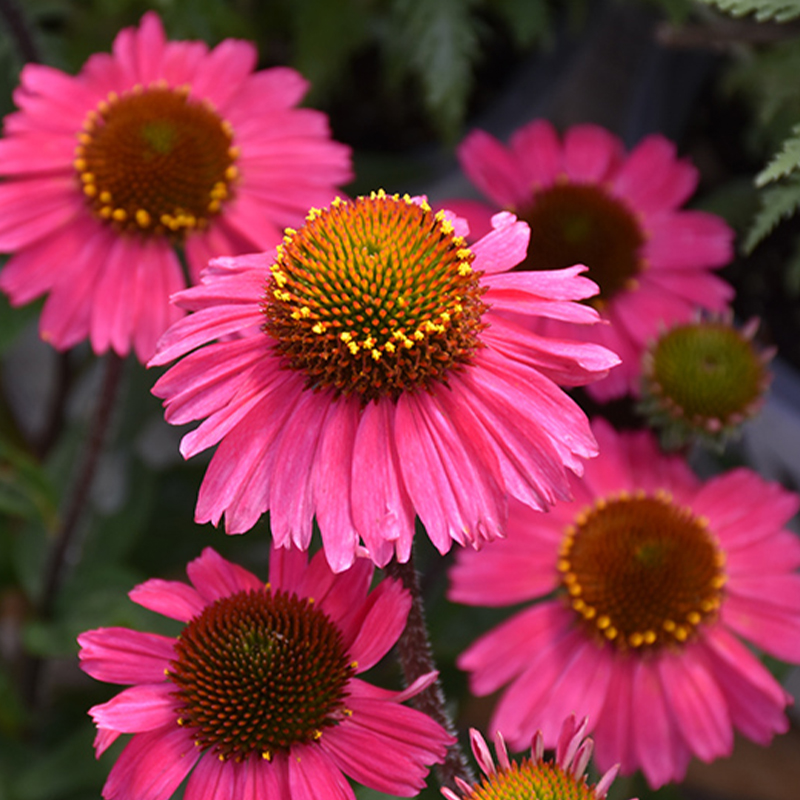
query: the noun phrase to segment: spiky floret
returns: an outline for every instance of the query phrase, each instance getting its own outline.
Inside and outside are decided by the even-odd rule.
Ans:
[[[427,203],[379,191],[351,202],[336,202],[325,210],[312,210],[303,226],[297,231],[289,229],[278,251],[263,304],[265,328],[289,366],[304,373],[311,388],[333,388],[343,395],[360,395],[364,402],[385,397],[396,398],[404,391],[426,390],[438,383],[446,383],[448,375],[468,364],[480,344],[481,318],[486,308],[481,298],[487,288],[480,284],[480,274],[472,269],[473,254],[442,212],[434,213]]]
[[[754,342],[759,320],[752,320],[741,329],[736,329],[729,318],[701,318],[690,323],[675,326],[663,332],[650,346],[644,355],[642,377],[642,399],[639,407],[651,426],[660,430],[663,446],[674,449],[697,438],[720,449],[730,437],[738,433],[743,422],[755,415],[761,407],[771,380],[769,365],[775,349],[759,349]]]
[[[537,732],[533,738],[530,757],[518,762],[510,760],[502,735],[498,732],[495,737],[496,765],[483,737],[476,729],[470,729],[470,736],[473,753],[484,775],[472,786],[459,778],[455,779],[462,796],[447,788],[441,789],[446,800],[604,800],[619,769],[618,765],[607,771],[595,785],[587,783],[585,774],[593,749],[593,740],[585,738],[587,719],[578,724],[573,714],[563,723],[554,761],[545,761],[542,731]]]

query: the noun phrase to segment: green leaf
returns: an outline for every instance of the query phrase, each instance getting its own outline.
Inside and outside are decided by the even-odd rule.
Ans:
[[[7,441],[0,439],[0,513],[23,518],[40,520],[48,527],[53,527],[57,513],[57,500],[55,490],[40,465],[25,452],[15,447]]]
[[[790,174],[800,167],[800,124],[793,129],[794,136],[784,141],[782,151],[778,153],[762,172],[756,176],[756,185],[760,187]]]
[[[394,0],[392,28],[389,34],[395,56],[402,68],[415,74],[422,84],[424,103],[446,138],[453,138],[457,133],[465,114],[467,99],[472,81],[472,67],[478,53],[478,41],[470,8],[475,0]]]
[[[779,22],[784,22],[800,16],[800,0],[698,0],[708,5],[713,5],[736,17],[753,14],[758,22],[773,20]]]
[[[800,178],[795,178],[782,184],[764,190],[761,195],[762,208],[757,215],[743,245],[744,252],[748,254],[754,250],[757,244],[761,241],[777,226],[780,221],[793,215],[800,206]]]

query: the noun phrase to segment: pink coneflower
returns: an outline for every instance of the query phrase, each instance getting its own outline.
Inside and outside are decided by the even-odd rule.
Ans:
[[[472,201],[447,201],[447,206],[467,218],[476,235],[487,229],[488,217],[500,207],[512,211],[531,225],[531,240],[527,257],[517,270],[553,270],[580,263],[589,267],[588,276],[600,286],[600,293],[590,301],[610,324],[581,330],[563,321],[548,321],[538,329],[548,335],[576,337],[604,344],[620,356],[623,362],[606,379],[591,386],[588,391],[601,402],[621,396],[630,391],[637,395],[643,349],[663,324],[689,321],[697,307],[722,313],[733,294],[731,287],[709,271],[731,261],[733,233],[720,217],[705,212],[678,209],[694,192],[699,174],[690,163],[676,158],[674,145],[659,134],[647,137],[626,156],[619,139],[599,126],[587,124],[571,127],[560,141],[551,123],[538,119],[515,131],[507,148],[484,131],[473,131],[458,148],[459,160],[469,179],[496,204],[494,208]]]
[[[732,752],[734,728],[762,745],[789,726],[783,710],[790,698],[741,639],[780,659],[800,663],[800,540],[782,527],[798,508],[798,497],[742,467],[701,483],[680,458],[661,455],[650,433],[615,434],[605,422],[594,425],[601,455],[587,466],[583,481],[574,480],[574,502],[559,504],[546,516],[516,506],[509,519],[508,538],[479,553],[460,552],[452,574],[451,600],[473,605],[500,606],[556,595],[522,611],[474,643],[459,657],[459,666],[469,671],[472,691],[482,696],[506,686],[494,711],[492,726],[520,749],[541,726],[547,746],[555,743],[561,718],[568,712],[588,716],[595,724],[598,764],[602,770],[619,761],[625,774],[641,768],[652,787],[683,778],[692,754],[707,762]]]
[[[143,362],[152,355],[156,341],[179,312],[167,302],[170,295],[186,285],[175,248],[183,249],[194,279],[212,256],[250,252],[276,246],[286,225],[301,222],[309,206],[331,201],[337,184],[351,179],[349,149],[330,140],[326,116],[317,111],[294,108],[308,87],[303,77],[289,68],[274,68],[254,73],[256,50],[249,42],[226,40],[210,51],[203,42],[168,42],[158,15],[148,11],[138,28],[123,29],[114,41],[112,54],[94,54],[75,78],[47,66],[27,64],[14,97],[19,110],[6,117],[0,155],[0,250],[14,254],[0,274],[0,286],[17,306],[48,293],[40,323],[42,337],[63,350],[89,337],[97,354],[112,349],[123,356],[133,348]]]
[[[618,764],[608,770],[595,785],[588,784],[584,774],[592,755],[593,741],[585,737],[588,721],[577,722],[573,714],[564,720],[558,740],[554,761],[545,761],[543,736],[539,730],[533,737],[530,756],[519,763],[510,759],[501,733],[495,733],[496,764],[483,737],[476,729],[469,730],[473,754],[484,775],[476,784],[470,785],[459,778],[455,779],[462,796],[448,788],[442,788],[441,792],[447,800],[545,800],[604,800],[618,772]]]
[[[167,800],[188,775],[184,800],[212,800],[217,797],[304,800],[323,797],[345,800],[355,798],[344,775],[379,791],[402,796],[415,796],[424,785],[429,765],[441,762],[452,737],[426,715],[400,704],[434,680],[435,673],[423,677],[402,693],[377,688],[356,677],[379,661],[400,637],[412,600],[399,583],[387,578],[369,592],[373,564],[360,559],[350,571],[335,576],[320,553],[307,563],[307,555],[291,549],[272,551],[267,583],[208,548],[186,568],[191,584],[153,579],[133,589],[129,597],[142,606],[186,624],[178,638],[118,628],[102,628],[79,635],[81,667],[94,678],[116,684],[133,684],[108,702],[89,710],[98,728],[95,744],[98,756],[122,733],[134,734],[114,765],[103,790],[104,799]]]
[[[585,414],[554,382],[578,385],[602,376],[618,359],[600,346],[538,337],[503,315],[509,311],[523,317],[556,317],[590,325],[599,319],[593,308],[573,301],[590,296],[597,287],[579,275],[580,267],[545,273],[508,273],[525,255],[529,228],[509,214],[497,215],[493,231],[469,249],[464,239],[465,225],[420,201],[379,193],[311,212],[303,228],[289,231],[277,253],[216,260],[200,285],[178,294],[175,302],[192,313],[166,332],[151,365],[186,356],[154,385],[154,393],[165,400],[167,421],[178,424],[206,417],[202,425],[182,440],[184,458],[219,443],[200,491],[195,519],[217,524],[224,513],[228,533],[248,531],[268,508],[275,542],[307,549],[315,515],[330,564],[336,571],[349,567],[362,541],[377,564],[409,559],[416,513],[441,553],[453,542],[477,544],[501,535],[509,494],[539,509],[568,496],[567,469],[582,472],[582,460],[597,452]]]

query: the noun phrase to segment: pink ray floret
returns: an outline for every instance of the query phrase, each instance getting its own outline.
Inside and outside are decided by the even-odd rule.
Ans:
[[[471,605],[499,606],[536,601],[481,637],[460,656],[457,664],[470,673],[471,690],[479,696],[502,690],[491,723],[516,748],[523,748],[537,729],[542,729],[545,747],[559,746],[558,731],[565,712],[589,717],[594,726],[597,764],[603,770],[618,762],[626,775],[640,768],[653,788],[683,778],[692,755],[706,761],[731,755],[734,730],[764,746],[789,727],[785,709],[792,699],[752,652],[750,645],[783,661],[800,664],[800,539],[783,527],[800,507],[798,496],[742,467],[701,482],[680,457],[662,455],[649,432],[616,434],[606,422],[593,425],[601,453],[573,483],[575,499],[542,516],[516,503],[511,511],[507,537],[479,553],[460,551],[451,574],[450,599]],[[576,612],[573,599],[562,587],[559,566],[565,533],[586,518],[586,509],[607,498],[639,496],[669,497],[710,531],[722,556],[724,581],[719,609],[698,624],[693,634],[649,650],[638,642],[626,647],[610,641]]]
[[[646,137],[627,155],[620,140],[608,131],[593,124],[575,125],[559,137],[551,123],[538,119],[515,130],[507,146],[480,129],[470,133],[458,148],[459,161],[468,178],[491,202],[447,200],[446,205],[469,220],[475,236],[487,231],[490,216],[502,207],[524,218],[551,189],[565,186],[592,187],[629,218],[641,241],[631,256],[638,265],[637,274],[603,303],[600,312],[609,325],[580,328],[559,319],[538,324],[537,330],[559,338],[572,337],[602,343],[621,357],[623,363],[605,379],[589,386],[588,393],[602,402],[631,393],[638,396],[643,350],[664,326],[690,321],[698,307],[720,314],[727,308],[733,293],[731,286],[711,272],[731,261],[733,233],[720,217],[707,212],[681,209],[697,187],[698,171],[687,161],[676,157],[675,145],[659,134]],[[595,274],[587,257],[588,275],[602,285],[604,276]]]
[[[100,628],[79,635],[81,667],[97,680],[130,685],[109,701],[89,710],[98,730],[95,746],[98,756],[122,734],[134,734],[117,759],[102,792],[106,800],[167,800],[188,776],[184,797],[188,800],[210,800],[221,797],[309,800],[320,797],[354,800],[354,794],[345,776],[390,795],[413,796],[424,786],[430,764],[440,763],[453,739],[429,717],[401,703],[429,686],[437,674],[425,675],[403,692],[380,689],[356,677],[377,663],[395,643],[403,629],[411,600],[399,583],[387,578],[370,591],[373,564],[363,558],[347,573],[333,574],[321,553],[309,561],[305,553],[286,549],[271,552],[268,589],[311,602],[338,630],[354,675],[347,680],[343,711],[311,741],[303,741],[264,755],[256,751],[241,758],[226,758],[195,740],[198,730],[180,719],[178,687],[170,676],[174,675],[177,639],[120,628]],[[209,607],[238,593],[263,592],[264,584],[254,575],[208,548],[186,568],[191,584],[153,579],[131,590],[130,597],[142,606],[188,624]]]
[[[284,226],[301,222],[309,206],[331,201],[338,186],[352,178],[349,149],[331,140],[325,114],[296,107],[309,85],[295,70],[280,67],[254,72],[257,50],[247,41],[226,40],[211,50],[202,42],[168,41],[157,13],[147,12],[138,27],[123,29],[114,40],[112,54],[94,54],[74,78],[46,65],[26,64],[14,97],[18,110],[6,117],[0,151],[0,252],[13,254],[0,274],[0,286],[16,306],[47,295],[40,321],[41,336],[61,350],[88,339],[96,353],[112,350],[123,356],[132,350],[142,362],[152,356],[157,339],[182,312],[169,303],[169,296],[187,285],[174,244],[178,240],[167,230],[157,231],[158,220],[144,220],[142,230],[123,229],[92,211],[81,178],[91,183],[93,175],[79,174],[76,150],[88,121],[119,98],[154,88],[187,92],[188,101],[214,111],[230,130],[237,166],[228,198],[203,228],[190,229],[181,240],[193,281],[211,257],[268,248],[279,243]]]
[[[454,542],[477,546],[502,534],[509,495],[541,510],[569,496],[568,471],[581,473],[584,460],[597,452],[585,414],[557,385],[581,385],[604,376],[619,359],[598,344],[542,338],[519,324],[522,318],[556,318],[590,326],[600,320],[595,310],[579,302],[597,289],[576,267],[541,274],[509,272],[524,257],[529,228],[509,214],[499,214],[492,231],[471,247],[487,308],[481,319],[480,345],[470,363],[425,390],[403,391],[397,397],[370,399],[312,386],[303,371],[288,368],[264,327],[263,299],[276,253],[215,260],[200,285],[178,294],[174,302],[191,313],[166,332],[150,365],[162,365],[181,359],[158,380],[152,392],[164,399],[166,421],[175,424],[204,420],[182,439],[181,452],[187,458],[217,444],[199,494],[195,520],[217,524],[224,515],[227,533],[247,532],[267,509],[277,546],[308,547],[315,517],[333,570],[347,569],[363,545],[380,567],[394,557],[407,561],[418,515],[436,547],[444,554]]]

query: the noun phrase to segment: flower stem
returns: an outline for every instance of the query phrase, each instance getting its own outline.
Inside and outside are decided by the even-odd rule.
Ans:
[[[37,63],[41,61],[38,49],[24,15],[16,0],[0,0],[0,14],[5,19],[6,24],[14,39],[18,53],[22,60],[27,63]]]
[[[436,669],[424,613],[424,609],[417,570],[412,555],[407,563],[400,563],[393,559],[385,568],[388,575],[399,580],[412,595],[412,604],[404,631],[397,643],[398,656],[406,685]],[[456,728],[446,709],[442,682],[438,679],[410,701],[414,706],[444,727],[447,732],[455,736]],[[463,751],[457,740],[449,749],[443,763],[435,768],[441,786],[455,789],[455,776],[471,784],[474,779]]]
[[[93,418],[82,462],[67,506],[61,519],[45,570],[41,593],[36,607],[38,618],[43,621],[52,618],[55,604],[64,576],[64,562],[74,538],[92,486],[117,395],[124,364],[124,359],[110,351],[106,356],[105,372],[96,409]],[[26,695],[32,704],[36,703],[42,660],[33,656],[24,671]]]

